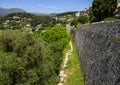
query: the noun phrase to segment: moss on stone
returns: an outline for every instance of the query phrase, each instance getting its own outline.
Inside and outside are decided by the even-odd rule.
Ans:
[[[116,43],[120,43],[120,36],[116,35],[114,39],[114,40]]]

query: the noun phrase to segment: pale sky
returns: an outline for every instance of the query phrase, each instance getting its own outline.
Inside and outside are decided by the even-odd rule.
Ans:
[[[80,11],[90,6],[91,6],[92,2],[92,0],[0,0],[0,7],[7,8],[20,8],[28,12],[32,12],[47,13],[57,13],[71,11]]]

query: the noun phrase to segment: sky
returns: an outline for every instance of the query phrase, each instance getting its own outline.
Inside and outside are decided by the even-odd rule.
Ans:
[[[79,11],[84,10],[84,9],[89,7],[90,5],[91,7],[92,1],[93,0],[0,0],[0,7],[7,8],[20,8],[28,12],[48,13],[60,13],[70,11]]]

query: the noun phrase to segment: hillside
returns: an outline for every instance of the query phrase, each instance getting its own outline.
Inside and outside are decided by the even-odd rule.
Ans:
[[[46,16],[38,16],[33,14],[27,13],[14,13],[12,14],[8,14],[7,16],[1,17],[0,23],[0,27],[2,27],[0,29],[8,28],[14,29],[18,29],[25,28],[25,29],[29,28],[29,30],[33,30],[37,28],[44,29],[47,27],[51,27],[55,25],[57,22],[54,21],[56,20],[52,17]]]
[[[55,16],[59,19],[57,20],[63,21],[67,23],[68,23],[75,19],[76,18],[81,17],[79,16],[87,15],[88,17],[89,8],[85,8],[84,10],[80,11],[73,11],[61,13],[60,13]]]
[[[57,14],[56,16],[60,17],[61,16],[67,16],[68,15],[75,16],[75,13],[79,11],[74,11],[72,12],[66,12]]]

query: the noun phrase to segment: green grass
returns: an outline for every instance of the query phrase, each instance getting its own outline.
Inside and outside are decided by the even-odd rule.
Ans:
[[[118,19],[111,17],[107,17],[109,18],[105,18],[104,21],[106,22],[118,20]]]
[[[65,67],[65,72],[70,75],[66,78],[64,85],[84,85],[84,80],[81,70],[79,63],[78,58],[75,47],[73,45],[73,49],[74,48],[72,53],[70,57],[69,56],[69,60],[66,68]]]

